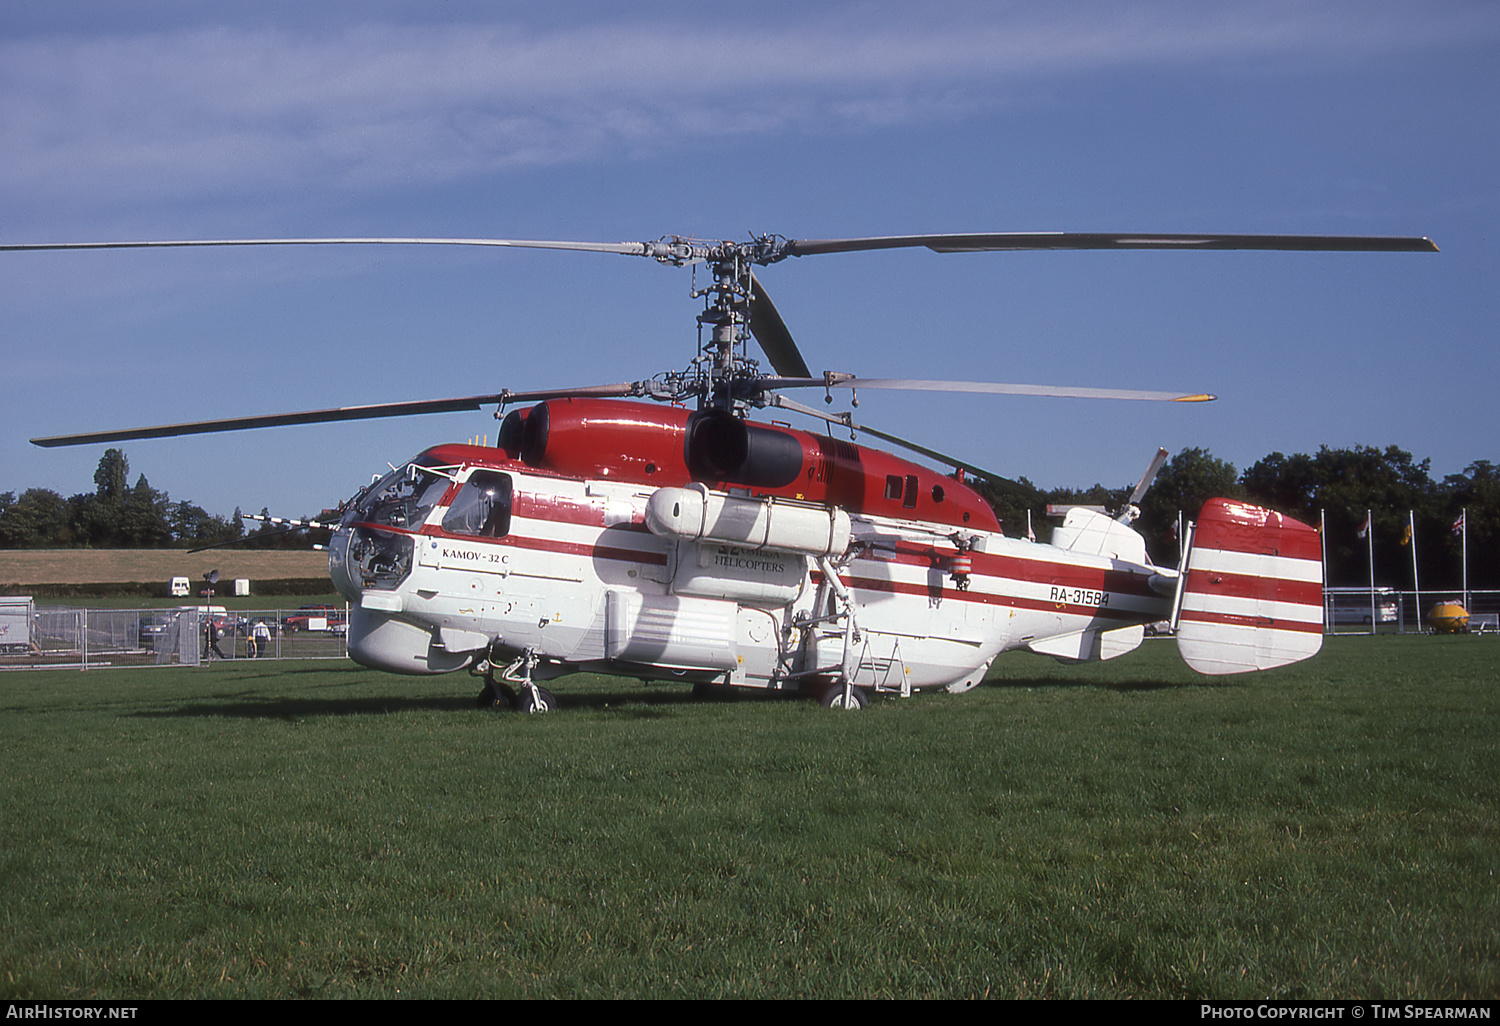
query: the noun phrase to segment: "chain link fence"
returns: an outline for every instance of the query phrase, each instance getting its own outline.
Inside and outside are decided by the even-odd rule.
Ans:
[[[28,611],[28,621],[23,629],[13,616],[7,645],[0,647],[0,669],[193,666],[219,661],[347,658],[347,606],[315,609],[207,610],[191,607],[172,609],[102,609],[37,606]]]
[[[1419,592],[1389,588],[1325,588],[1325,632],[1331,634],[1428,633],[1433,631],[1432,613],[1435,607],[1446,604],[1458,604],[1469,614],[1466,630],[1470,633],[1500,633],[1500,590],[1423,590]]]

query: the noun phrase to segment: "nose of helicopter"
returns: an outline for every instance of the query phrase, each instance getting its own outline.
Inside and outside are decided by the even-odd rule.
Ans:
[[[349,551],[354,531],[342,527],[334,531],[328,545],[329,565],[329,574],[332,584],[339,595],[354,605],[359,605],[362,593],[362,588],[360,583],[351,572],[353,565],[349,557]]]

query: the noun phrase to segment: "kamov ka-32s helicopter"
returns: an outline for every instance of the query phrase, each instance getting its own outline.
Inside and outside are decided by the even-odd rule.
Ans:
[[[360,664],[401,674],[437,674],[467,668],[487,679],[480,703],[535,711],[556,708],[542,682],[582,670],[713,685],[809,690],[831,707],[859,708],[870,693],[963,692],[978,684],[999,652],[1022,649],[1068,661],[1110,660],[1140,646],[1146,624],[1170,620],[1184,661],[1207,675],[1262,670],[1309,658],[1322,644],[1322,582],[1319,539],[1313,528],[1269,510],[1222,499],[1207,501],[1184,543],[1179,566],[1154,566],[1130,522],[1166,452],[1162,450],[1119,516],[1073,508],[1047,545],[1005,535],[995,514],[963,477],[978,466],[785,398],[783,390],[895,388],[1191,402],[1211,395],[813,375],[753,269],[792,257],[917,246],[943,253],[1062,249],[1230,249],[1434,252],[1426,238],[1062,233],[1004,233],[803,240],[760,235],[743,242],[667,238],[618,244],[535,240],[384,238],[219,240],[3,245],[0,250],[310,245],[470,245],[615,253],[707,268],[699,330],[710,335],[686,370],[635,382],[324,410],[32,439],[53,446],[495,407],[503,421],[496,446],[441,443],[379,478],[340,506],[329,546],[330,577],[351,606],[348,651]],[[795,411],[882,439],[952,468],[951,475],[832,436],[748,420],[749,411],[768,407]],[[776,373],[764,374],[746,352],[753,336]]]

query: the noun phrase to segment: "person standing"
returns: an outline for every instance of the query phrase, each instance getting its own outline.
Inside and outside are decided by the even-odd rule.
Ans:
[[[221,660],[227,658],[219,647],[219,641],[222,635],[221,627],[210,617],[206,629],[206,636],[205,657],[211,658],[216,655]]]
[[[264,621],[258,620],[254,623],[251,631],[252,657],[259,657],[265,654],[270,638],[270,632]]]

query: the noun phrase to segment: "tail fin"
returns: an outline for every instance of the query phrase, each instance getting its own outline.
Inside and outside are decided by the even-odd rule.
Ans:
[[[1180,655],[1194,670],[1207,674],[1226,674],[1268,669],[1309,658],[1320,650],[1323,630],[1322,566],[1319,533],[1307,525],[1269,510],[1224,499],[1211,499],[1201,511],[1188,555],[1177,634]]]

